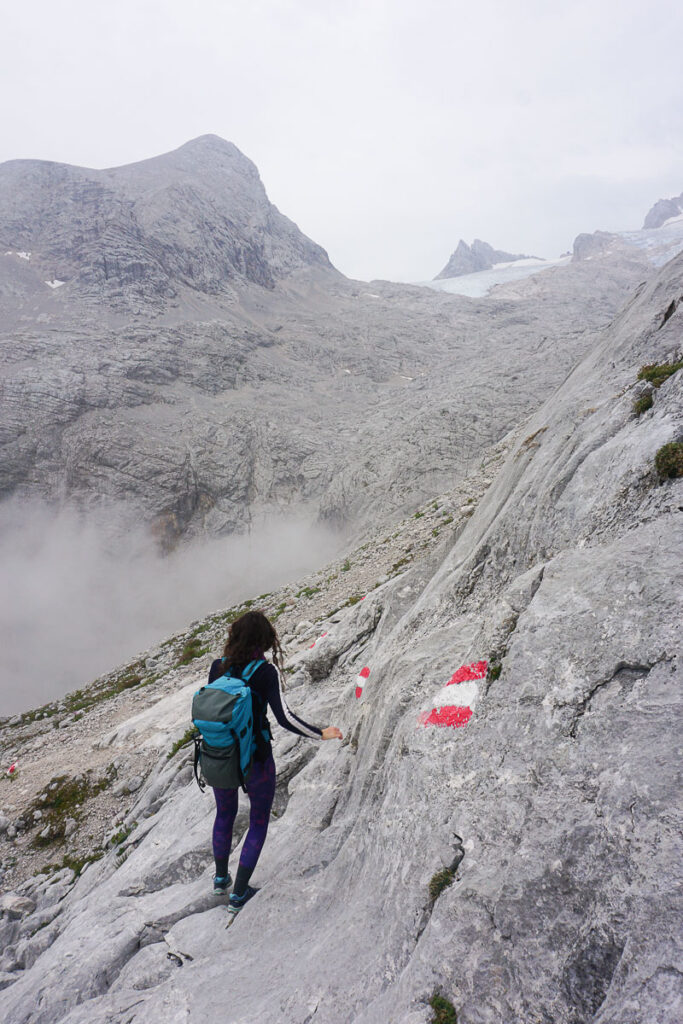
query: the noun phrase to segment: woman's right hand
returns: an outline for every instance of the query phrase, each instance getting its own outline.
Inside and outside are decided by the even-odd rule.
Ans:
[[[341,732],[338,728],[333,726],[329,726],[322,730],[322,740],[337,739],[343,739],[343,736]]]

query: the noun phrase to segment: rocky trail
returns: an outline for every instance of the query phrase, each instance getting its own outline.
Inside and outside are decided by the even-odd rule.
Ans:
[[[163,752],[168,753],[189,727],[189,706],[194,688],[205,679],[211,660],[221,652],[230,619],[253,606],[262,607],[276,623],[287,653],[291,652],[289,686],[296,685],[297,654],[306,650],[371,592],[394,578],[411,571],[430,572],[467,521],[513,442],[512,434],[488,452],[476,472],[447,494],[439,496],[386,534],[371,535],[360,547],[320,570],[267,595],[255,595],[239,605],[190,624],[186,632],[175,635],[83,689],[27,713],[0,720],[1,793],[0,844],[0,889],[4,891],[65,860],[77,869],[102,855],[126,829],[135,795]],[[86,791],[78,794],[73,819],[66,809],[58,817],[45,811],[45,800],[55,779],[81,779],[78,766],[87,764]],[[155,727],[128,729],[127,722],[137,717]],[[57,818],[49,834],[46,821]],[[12,776],[6,773],[11,764],[17,766]]]

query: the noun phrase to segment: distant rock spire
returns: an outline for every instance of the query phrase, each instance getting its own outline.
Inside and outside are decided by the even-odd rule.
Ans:
[[[490,269],[497,263],[508,262],[529,258],[522,254],[513,254],[500,250],[494,249],[490,244],[479,239],[475,239],[471,247],[461,239],[445,267],[433,280],[436,280],[455,277]]]
[[[668,220],[683,214],[683,191],[680,196],[667,199],[660,199],[654,204],[646,216],[643,225],[643,230],[654,229],[661,227]]]

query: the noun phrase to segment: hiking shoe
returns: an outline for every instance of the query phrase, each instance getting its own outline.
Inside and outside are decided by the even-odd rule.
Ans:
[[[234,913],[236,913],[260,890],[251,886],[247,886],[243,894],[239,896],[233,892],[229,899],[229,910]]]
[[[213,881],[213,890],[215,894],[226,895],[232,882],[232,879],[229,873],[224,877],[214,876]]]

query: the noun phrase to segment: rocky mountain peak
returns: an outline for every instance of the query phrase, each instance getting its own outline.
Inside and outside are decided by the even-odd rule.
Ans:
[[[475,239],[471,247],[461,238],[457,247],[452,254],[447,264],[434,280],[456,277],[475,272],[491,269],[496,263],[509,262],[529,258],[521,254],[514,254],[495,249],[488,243],[479,239]]]
[[[238,155],[245,160],[248,160],[233,143],[213,133],[206,133],[188,141],[176,149],[174,152],[188,151],[206,151],[221,152]]]
[[[44,289],[44,280],[60,280],[77,292],[116,306],[142,302],[162,303],[186,289],[215,295],[243,281],[273,289],[279,280],[304,269],[334,271],[324,250],[305,236],[269,202],[255,165],[232,144],[214,135],[204,135],[167,154],[120,167],[98,170],[45,161],[23,160],[0,164],[0,249],[5,252],[30,252],[37,271],[36,290]]]
[[[159,155],[129,164],[107,169],[107,173],[118,177],[131,175],[143,177],[151,171],[158,169],[170,179],[189,174],[194,177],[203,178],[217,171],[241,176],[252,182],[258,182],[260,191],[266,196],[256,165],[231,142],[213,134],[205,134],[189,141],[175,149]]]
[[[598,230],[592,233],[581,233],[574,239],[572,253],[572,261],[579,261],[608,255],[613,252],[615,247],[620,244],[619,236],[615,233]]]
[[[645,218],[643,225],[643,230],[658,228],[664,225],[669,219],[680,216],[683,212],[683,191],[679,196],[666,199],[659,199],[651,208]]]

